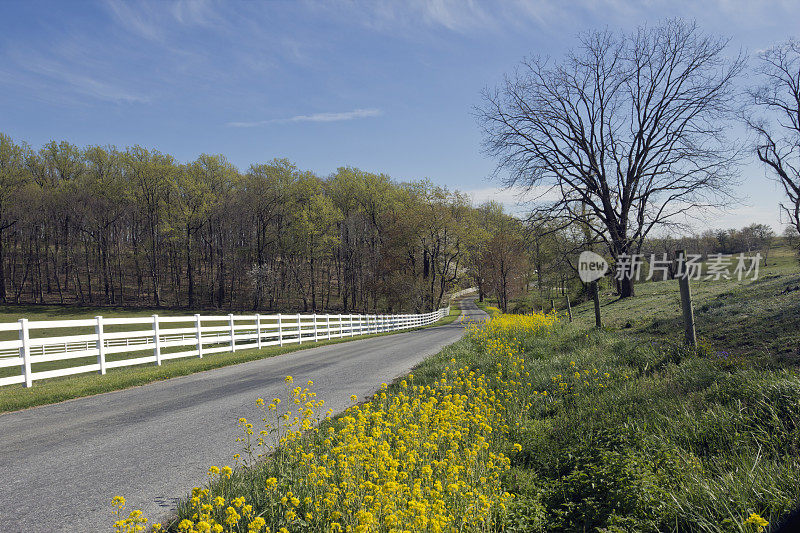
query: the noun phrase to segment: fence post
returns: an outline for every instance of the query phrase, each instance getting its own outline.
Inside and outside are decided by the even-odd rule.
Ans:
[[[233,314],[229,314],[229,320],[231,340],[230,343],[230,349],[231,353],[236,351],[235,342],[235,335],[234,318]]]
[[[104,339],[103,316],[95,316],[97,322],[95,327],[97,336],[97,346],[98,354],[97,359],[99,367],[99,373],[102,375],[106,374],[105,345]]]
[[[30,356],[30,344],[28,320],[27,318],[19,319],[20,327],[20,331],[19,335],[22,345],[20,348],[20,356],[23,360],[22,370],[25,380],[25,387],[29,389],[32,385],[32,374]]]
[[[331,339],[330,324],[330,314],[326,314],[326,322],[327,340]],[[340,317],[340,321],[339,319],[340,325],[340,337],[344,335],[343,334],[341,327],[341,314]]]
[[[282,315],[278,312],[277,319],[277,324],[278,334],[279,346],[283,346],[283,342],[282,323]]]
[[[260,350],[262,347],[261,329],[260,314],[256,313],[256,322],[257,344],[257,348]]]
[[[153,321],[154,355],[156,359],[156,363],[159,367],[161,364],[161,357],[160,334],[159,323],[157,314],[152,315]]]
[[[313,326],[314,342],[318,342],[318,337],[317,318],[317,314],[313,312],[312,316],[313,320]]]
[[[693,312],[692,299],[689,281],[688,273],[685,268],[686,254],[685,250],[676,250],[677,272],[685,330],[685,340],[687,345],[691,347],[695,347],[697,343],[696,338],[695,322]]]
[[[195,319],[196,327],[197,345],[199,358],[203,358],[203,344],[201,326],[201,318],[200,314],[195,314]]]
[[[298,325],[298,343],[302,345],[302,331],[301,314],[298,313],[297,317]]]
[[[573,320],[569,296],[567,293],[566,298],[566,303],[569,322],[572,322]]]
[[[591,282],[592,298],[593,296],[596,322],[596,328],[602,328],[602,324],[600,311],[599,288],[597,280]]]

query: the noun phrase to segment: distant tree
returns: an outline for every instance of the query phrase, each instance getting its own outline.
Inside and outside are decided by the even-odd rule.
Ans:
[[[3,245],[5,231],[16,224],[18,213],[15,208],[17,204],[20,191],[25,184],[29,177],[25,167],[25,148],[14,143],[10,137],[0,133],[0,303],[6,303],[5,251]]]
[[[134,146],[126,151],[123,156],[126,177],[129,181],[133,196],[146,230],[147,251],[152,302],[156,306],[161,305],[162,273],[160,266],[164,225],[170,198],[173,192],[173,181],[178,169],[173,157],[154,150],[150,151],[139,146]]]
[[[527,282],[527,257],[524,253],[525,245],[521,223],[517,220],[507,216],[487,244],[485,252],[486,256],[485,260],[489,263],[488,275],[489,283],[497,297],[501,310],[507,313],[509,306],[509,300],[523,290]]]
[[[768,254],[772,241],[775,236],[775,232],[770,226],[765,224],[754,223],[743,228],[737,232],[738,236],[741,241],[740,247],[742,252],[748,252],[756,250],[760,250]]]
[[[539,210],[546,215],[570,223],[585,222],[584,205],[595,222],[591,229],[606,245],[613,258],[639,252],[644,238],[657,226],[674,222],[681,215],[703,206],[723,204],[741,152],[726,139],[727,119],[734,114],[734,79],[741,71],[745,60],[740,56],[728,57],[727,41],[702,35],[694,25],[674,20],[653,28],[642,28],[631,34],[616,34],[609,31],[588,33],[581,38],[581,47],[556,64],[540,58],[528,60],[496,90],[484,92],[484,104],[476,111],[483,128],[485,152],[498,159],[497,172],[508,171],[507,183],[554,190],[560,197]],[[633,280],[620,283],[621,297],[634,295]]]
[[[758,69],[763,78],[763,84],[750,91],[752,102],[757,109],[763,112],[764,116],[752,116],[748,118],[748,123],[758,136],[756,151],[758,157],[772,172],[784,189],[788,202],[779,204],[781,211],[787,215],[792,225],[800,232],[800,42],[791,40],[783,44],[772,48],[759,55],[760,63]]]
[[[788,244],[790,246],[796,249],[800,247],[800,233],[795,226],[791,225],[785,228],[782,235]]]

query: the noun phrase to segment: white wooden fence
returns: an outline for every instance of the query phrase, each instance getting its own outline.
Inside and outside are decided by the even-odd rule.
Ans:
[[[14,335],[5,332],[18,332],[18,340],[0,340],[0,369],[19,366],[22,374],[0,377],[0,386],[22,383],[28,388],[36,380],[89,372],[106,373],[106,369],[151,363],[159,365],[165,360],[189,357],[201,357],[214,353],[318,341],[407,329],[429,325],[450,314],[450,306],[429,313],[405,315],[304,314],[193,316],[158,316],[127,318],[105,318],[99,315],[93,319],[53,321],[30,321],[24,318],[15,323],[0,323],[0,335]],[[33,364],[80,358],[96,358],[96,362],[49,370],[33,371]],[[56,336],[51,334],[66,329],[82,331],[87,333]],[[144,325],[145,329],[131,329]]]

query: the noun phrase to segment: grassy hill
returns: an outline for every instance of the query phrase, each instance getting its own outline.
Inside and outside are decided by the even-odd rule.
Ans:
[[[699,342],[705,349],[715,353],[756,358],[772,364],[800,364],[800,290],[792,290],[800,286],[800,266],[793,251],[786,248],[779,248],[771,251],[756,280],[703,280],[690,282],[693,297],[696,327]],[[643,340],[664,343],[681,343],[683,339],[683,324],[677,280],[637,283],[635,297],[621,300],[609,292],[601,292],[601,313],[604,327],[633,335]],[[572,308],[576,325],[588,327],[594,325],[594,311],[592,302],[586,302]]]

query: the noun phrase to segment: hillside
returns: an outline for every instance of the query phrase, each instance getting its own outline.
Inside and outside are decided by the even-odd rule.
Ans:
[[[800,290],[800,267],[794,254],[790,249],[783,247],[771,250],[757,280],[704,280],[691,282],[697,333],[701,346],[715,354],[762,358],[764,362],[796,364],[800,359],[797,352],[800,345]],[[625,332],[649,341],[663,343],[682,343],[683,329],[678,284],[676,280],[637,283],[635,297],[621,300],[607,291],[601,292],[601,313],[604,327]],[[572,308],[576,324],[580,326],[594,325],[594,311],[592,302],[586,302]]]

